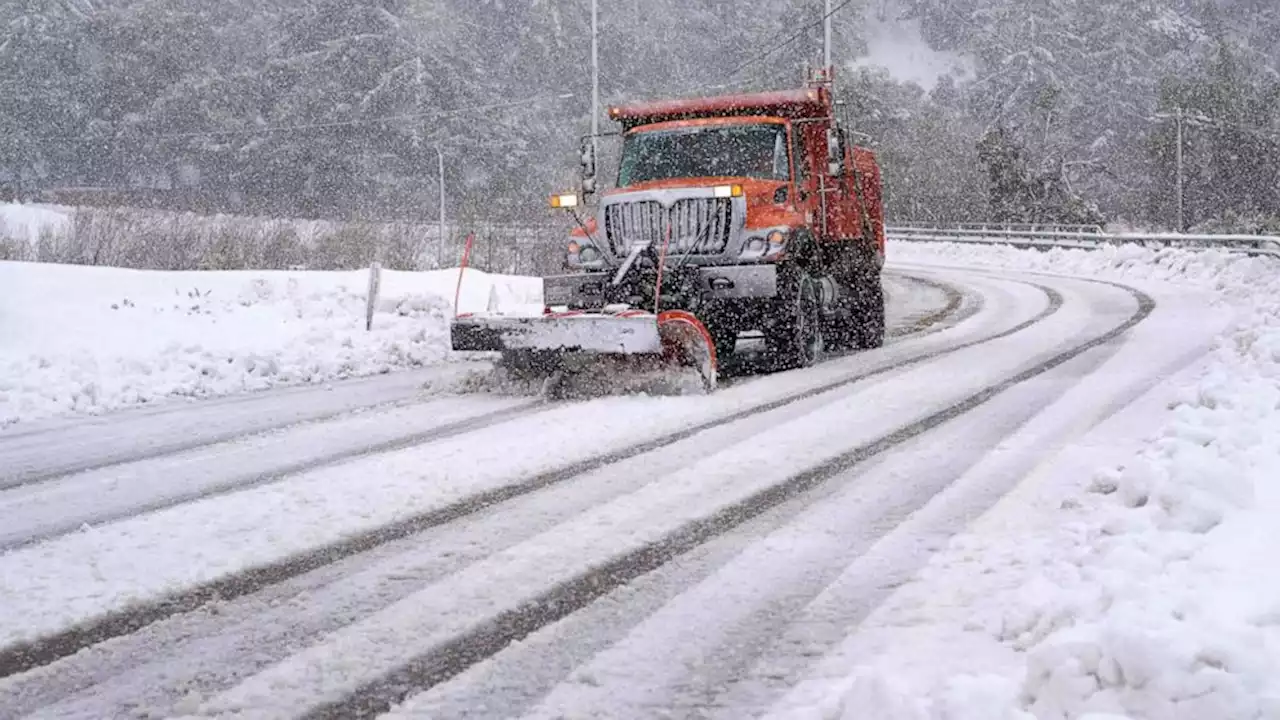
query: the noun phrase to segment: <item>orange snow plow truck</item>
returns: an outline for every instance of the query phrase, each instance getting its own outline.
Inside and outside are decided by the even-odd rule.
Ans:
[[[593,137],[583,139],[583,193],[554,196],[551,205],[572,212],[578,224],[568,241],[568,264],[574,272],[544,279],[545,312],[540,318],[460,315],[451,327],[454,350],[502,351],[504,359],[553,371],[572,359],[599,356],[650,358],[663,365],[695,367],[706,389],[715,388],[717,371],[745,331],[762,335],[774,368],[799,368],[811,365],[827,350],[879,347],[884,341],[885,317],[881,278],[885,249],[880,168],[873,153],[850,142],[849,134],[836,120],[829,85],[816,82],[800,90],[640,103],[609,108],[609,117],[622,125],[622,148],[616,188],[602,193],[591,216],[577,214],[596,185]]]

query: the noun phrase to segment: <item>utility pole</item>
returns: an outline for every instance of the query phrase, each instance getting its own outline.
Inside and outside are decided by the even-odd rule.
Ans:
[[[831,0],[825,0],[824,5],[824,43],[823,66],[825,72],[830,70],[832,63],[832,5]]]
[[[1177,210],[1177,228],[1179,233],[1185,232],[1185,191],[1184,168],[1184,109],[1180,104],[1177,108],[1176,122],[1177,126],[1177,193],[1178,197]]]
[[[444,252],[446,240],[446,197],[444,161],[441,147],[438,142],[434,147],[438,157],[439,179],[439,234],[437,250],[437,269],[444,269]]]
[[[1182,105],[1178,105],[1175,112],[1171,114],[1159,112],[1147,119],[1156,121],[1175,120],[1176,130],[1176,203],[1177,209],[1176,228],[1178,232],[1184,232],[1186,228],[1185,217],[1185,171],[1184,150],[1186,111]]]
[[[598,0],[591,0],[591,30],[592,96],[591,119],[592,151],[593,156],[598,157],[599,117],[600,113],[599,100],[599,70],[598,47]]]

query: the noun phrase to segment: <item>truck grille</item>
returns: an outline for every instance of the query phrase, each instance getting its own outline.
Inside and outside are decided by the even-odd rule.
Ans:
[[[668,227],[672,228],[671,253],[691,253],[702,255],[722,254],[727,248],[732,232],[732,200],[728,198],[690,198],[676,201],[669,210],[655,200],[613,204],[607,207],[605,213],[605,226],[606,236],[615,255],[625,255],[630,247],[639,244],[655,244],[660,247],[666,236]]]

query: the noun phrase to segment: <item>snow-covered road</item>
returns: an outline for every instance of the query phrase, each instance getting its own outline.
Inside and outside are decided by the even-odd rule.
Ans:
[[[888,277],[892,340],[881,350],[832,358],[810,370],[743,378],[708,398],[628,397],[545,405],[528,399],[440,394],[459,367],[420,371],[39,426],[1,436],[0,571],[0,717],[547,717],[749,717],[808,708],[807,683],[859,623],[949,541],[1061,450],[1207,352],[1226,321],[1201,295],[1158,283],[1116,284],[1093,279],[930,265],[899,265]]]

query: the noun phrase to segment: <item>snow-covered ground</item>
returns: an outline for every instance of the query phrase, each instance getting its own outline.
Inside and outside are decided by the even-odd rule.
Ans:
[[[892,244],[890,295],[910,305],[912,290],[892,277],[927,277],[961,290],[971,310],[931,335],[895,337],[885,348],[728,386],[711,397],[603,399],[504,416],[437,437],[307,466],[312,446],[340,453],[509,407],[505,398],[452,398],[387,408],[151,457],[8,491],[6,506],[24,518],[9,535],[15,541],[56,527],[58,536],[0,554],[0,645],[45,636],[244,571],[282,562],[465,500],[555,474],[555,484],[446,523],[388,553],[386,568],[361,558],[265,589],[268,597],[300,598],[290,611],[250,594],[150,628],[0,682],[0,695],[46,717],[107,717],[141,706],[167,717],[191,711],[287,718],[366,687],[512,609],[532,606],[555,590],[812,471],[816,463],[850,457],[927,416],[950,418],[908,441],[842,468],[813,495],[800,495],[500,651],[454,680],[404,699],[396,717],[456,716],[486,708],[491,716],[645,717],[692,708],[723,717],[868,717],[880,720],[1280,718],[1280,582],[1269,578],[1272,517],[1280,510],[1274,479],[1280,460],[1280,282],[1275,261],[1220,254],[1131,248],[1040,253],[992,247]],[[24,265],[24,273],[105,303],[125,288],[152,305],[192,278],[218,279],[211,297],[268,297],[219,315],[173,313],[178,333],[193,317],[207,338],[235,350],[272,318],[291,325],[300,309],[354,295],[353,306],[317,321],[324,352],[363,332],[364,273],[173,274]],[[381,328],[446,318],[455,276],[389,275]],[[949,409],[1133,317],[1140,304],[1130,287],[1147,291],[1157,303],[1150,316],[1123,335],[952,416]],[[477,276],[463,309],[527,303],[528,280]],[[718,418],[729,422],[622,460],[610,453]],[[85,338],[50,338],[45,352],[67,354],[99,342],[92,317],[65,325]],[[37,309],[11,314],[6,296],[0,329],[35,343]],[[106,321],[150,359],[160,347],[123,321]],[[355,593],[348,573],[395,575]],[[755,415],[741,411],[812,390],[817,393]],[[360,596],[359,610],[348,613],[324,594]],[[407,373],[335,385],[333,395],[351,386],[413,376]],[[100,510],[111,520],[61,535]],[[276,358],[292,346],[284,342],[258,351]],[[189,409],[216,419],[217,401]],[[405,297],[422,317],[398,315]],[[838,387],[874,367],[887,372]]]
[[[1280,717],[1280,580],[1276,574],[1275,530],[1280,503],[1280,263],[1223,254],[1125,248],[1085,251],[1028,252],[1006,248],[898,243],[889,248],[893,261],[1080,275],[1135,284],[1156,280],[1215,291],[1236,319],[1211,356],[1169,380],[1056,456],[1042,458],[1037,471],[931,561],[919,575],[896,592],[820,662],[812,675],[773,707],[776,717],[987,720],[1247,719]]]
[[[313,383],[440,363],[449,357],[448,327],[458,275],[457,270],[419,273],[384,272],[372,333],[365,330],[368,272],[285,272],[281,271],[175,272],[0,262],[0,426],[73,412],[93,413],[178,397],[208,397],[262,389],[284,384]],[[468,269],[462,290],[461,311],[483,310],[493,305],[513,312],[541,306],[541,281],[535,278],[492,276]]]
[[[800,373],[780,374],[704,397],[614,398],[556,408],[454,437],[292,475],[261,487],[208,499],[57,538],[25,550],[0,555],[0,598],[10,612],[0,617],[0,644],[28,640],[85,618],[93,618],[249,568],[284,560],[292,555],[493,490],[718,417],[728,417],[755,406],[838,381],[857,367],[893,367],[922,349],[945,347],[958,338],[989,331],[988,321],[976,319],[967,325],[887,347],[880,357],[850,356]],[[994,322],[1014,325],[1043,309],[1026,300],[1037,292],[1023,287],[1022,296],[1010,300]],[[105,474],[129,486],[125,492],[142,491],[130,468],[114,467]],[[842,437],[849,435],[849,425],[813,417],[810,424]],[[820,452],[795,444],[787,457],[802,464]],[[169,473],[182,479],[169,484],[189,489],[195,471]],[[1089,319],[1083,310],[1068,320],[1072,330],[1083,328]],[[791,467],[766,446],[763,452],[774,457],[775,473]],[[592,427],[591,443],[564,428]],[[952,393],[977,380],[957,374]],[[700,483],[681,481],[687,488],[707,490],[708,476]],[[8,505],[9,509],[33,516],[39,511]],[[926,405],[911,402],[905,411],[919,413]],[[721,468],[720,475],[735,478],[734,468]],[[1054,339],[1052,327],[1044,331],[1046,343]],[[995,370],[973,365],[975,373]],[[172,563],[157,553],[172,552]],[[846,410],[862,416],[857,405]],[[427,409],[438,417],[442,409]],[[1021,360],[1011,353],[1008,362]]]

